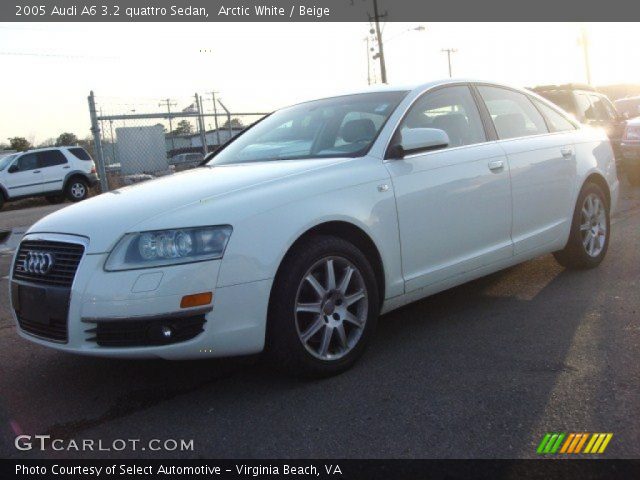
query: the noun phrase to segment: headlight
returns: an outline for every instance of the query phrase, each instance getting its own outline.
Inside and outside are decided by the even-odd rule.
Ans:
[[[106,271],[114,271],[145,268],[188,263],[222,258],[227,244],[232,232],[232,227],[228,225],[215,226],[142,232],[126,234],[117,244],[109,256],[104,267]]]

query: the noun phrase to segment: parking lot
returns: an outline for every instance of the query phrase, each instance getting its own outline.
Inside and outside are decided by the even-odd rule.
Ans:
[[[549,255],[442,293],[384,316],[371,347],[355,368],[338,377],[317,381],[292,380],[272,371],[259,357],[182,362],[113,360],[78,357],[49,350],[18,338],[9,310],[7,277],[11,260],[10,252],[0,253],[0,456],[13,458],[42,457],[43,452],[20,452],[13,446],[16,434],[44,434],[63,439],[100,439],[109,444],[113,439],[194,439],[194,451],[185,452],[44,452],[47,457],[183,457],[206,458],[236,457],[435,458],[492,458],[535,457],[535,449],[546,431],[614,433],[606,457],[638,457],[640,451],[640,293],[640,193],[624,187],[619,212],[614,218],[609,254],[599,269],[579,272],[565,271]],[[0,212],[0,230],[27,227],[42,216],[64,205]]]

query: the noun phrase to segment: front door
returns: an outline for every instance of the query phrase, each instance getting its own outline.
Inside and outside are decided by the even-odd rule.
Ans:
[[[408,128],[436,128],[446,131],[451,143],[445,149],[414,154],[401,159],[390,159],[385,163],[391,176],[396,197],[399,222],[403,272],[407,292],[449,279],[512,256],[511,227],[511,194],[508,162],[502,149],[494,142],[487,142],[487,138],[476,103],[469,87],[462,85],[441,88],[427,93],[415,102],[406,115],[393,139],[397,139]]]
[[[35,195],[42,192],[42,174],[39,167],[37,153],[25,153],[17,158],[13,163],[19,169],[16,171],[9,171],[14,169],[9,166],[7,172],[4,178],[6,182],[6,187],[10,197],[13,198],[22,196]]]

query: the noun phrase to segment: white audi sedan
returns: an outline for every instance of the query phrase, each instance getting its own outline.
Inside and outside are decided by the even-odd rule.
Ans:
[[[32,226],[17,250],[10,279],[12,307],[21,337],[67,352],[110,357],[184,359],[251,354],[265,350],[276,363],[297,374],[330,375],[352,366],[371,339],[379,315],[448,288],[550,252],[567,268],[596,268],[606,255],[610,234],[609,217],[617,202],[618,183],[612,150],[605,132],[579,125],[556,106],[528,91],[487,82],[444,80],[406,89],[392,87],[307,102],[277,111],[240,134],[203,167],[103,194],[53,213]]]

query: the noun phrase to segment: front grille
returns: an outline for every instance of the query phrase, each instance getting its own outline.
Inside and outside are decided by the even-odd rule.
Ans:
[[[87,341],[94,342],[103,347],[129,347],[166,345],[186,341],[195,337],[203,331],[206,320],[204,313],[187,317],[139,320],[84,320],[98,324],[86,331],[90,336]],[[171,333],[170,337],[162,336],[162,327],[170,328]]]
[[[48,324],[41,324],[43,323],[29,321],[18,315],[18,321],[21,329],[27,333],[36,336],[60,342],[67,342],[67,323],[66,319],[61,319],[51,318]]]
[[[71,287],[79,263],[84,252],[84,246],[79,244],[42,240],[26,240],[21,243],[13,270],[13,278],[17,280],[27,281],[35,284],[59,286],[64,287]],[[25,267],[25,260],[29,251],[40,253],[50,253],[54,259],[54,264],[51,270],[45,274],[35,273],[28,271]]]

